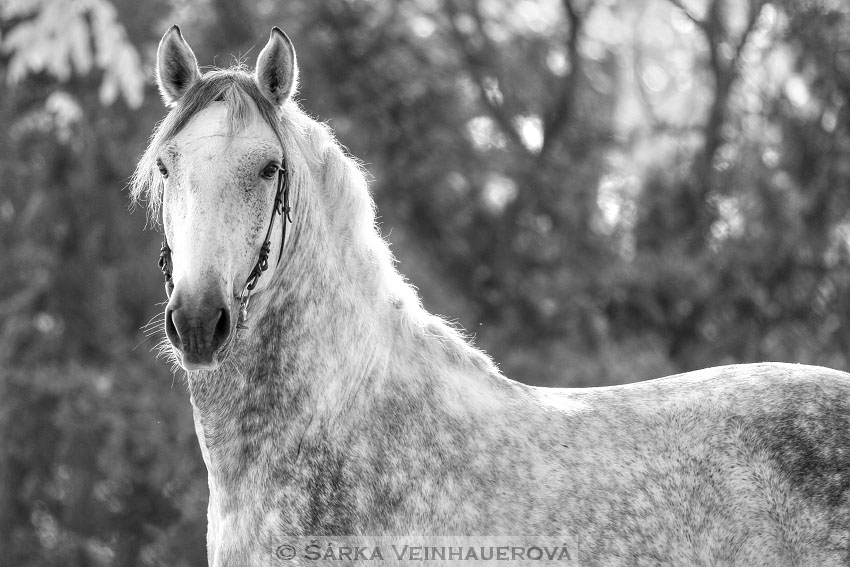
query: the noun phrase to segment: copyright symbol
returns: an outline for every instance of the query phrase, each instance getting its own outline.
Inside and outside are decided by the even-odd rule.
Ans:
[[[276,547],[275,553],[278,558],[285,560],[290,560],[294,558],[296,554],[296,550],[293,546],[286,544]]]

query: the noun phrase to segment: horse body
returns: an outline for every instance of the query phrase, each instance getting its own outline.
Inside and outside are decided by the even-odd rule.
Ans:
[[[576,542],[581,565],[781,565],[790,564],[835,565],[847,563],[849,520],[847,450],[850,445],[850,382],[845,374],[822,368],[773,364],[724,367],[625,386],[583,389],[532,388],[506,379],[435,332],[424,329],[409,345],[385,344],[389,352],[372,354],[378,362],[366,375],[345,366],[370,340],[330,353],[318,335],[298,343],[305,329],[292,324],[323,299],[302,297],[267,312],[260,336],[246,342],[245,374],[227,370],[190,378],[196,422],[210,477],[210,552],[212,565],[291,564],[274,558],[274,550],[290,536],[442,534],[531,534],[566,537]],[[291,349],[281,350],[265,339],[276,332]],[[364,322],[334,320],[343,332]],[[359,382],[343,396],[327,395]],[[311,326],[317,331],[332,328],[328,322]],[[251,369],[257,351],[263,367]]]
[[[731,366],[611,388],[551,389],[529,387],[504,378],[490,360],[440,319],[424,312],[414,292],[395,271],[389,251],[374,228],[374,213],[363,175],[324,126],[307,117],[287,96],[296,82],[294,52],[280,31],[261,54],[254,85],[243,71],[194,72],[194,55],[172,29],[160,45],[159,75],[164,98],[177,106],[160,128],[139,168],[133,193],[163,204],[166,234],[174,249],[174,289],[165,318],[178,360],[187,370],[197,433],[209,475],[209,557],[211,566],[296,565],[275,553],[281,543],[298,536],[544,536],[573,541],[580,565],[834,565],[850,563],[850,422],[850,375],[822,368],[778,364]],[[250,309],[238,318],[234,316],[268,213],[257,223],[245,219],[269,211],[273,190],[264,171],[277,163],[276,138],[292,178],[293,226],[282,246],[282,258],[251,295]],[[218,169],[230,162],[217,156],[229,150],[262,155],[235,175]],[[167,152],[168,182],[154,183],[147,174],[161,152]],[[218,229],[191,236],[204,219],[185,210],[193,202]],[[261,116],[270,101],[279,107],[279,125]],[[206,156],[205,171],[189,175],[187,165]],[[215,140],[235,133],[248,145],[219,144]],[[232,217],[213,210],[231,200],[238,214]],[[207,141],[200,155],[191,140],[193,131]],[[251,130],[263,132],[260,150],[249,140]]]

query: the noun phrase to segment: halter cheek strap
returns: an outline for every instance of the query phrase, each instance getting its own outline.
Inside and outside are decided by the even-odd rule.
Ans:
[[[258,260],[251,272],[239,296],[240,306],[239,319],[237,323],[237,329],[246,329],[248,303],[251,296],[248,292],[254,290],[260,277],[268,268],[268,257],[270,253],[272,232],[277,214],[282,216],[282,235],[277,264],[281,259],[286,237],[287,222],[293,223],[290,215],[291,209],[289,202],[289,178],[285,161],[278,172],[278,185],[273,207],[273,212],[264,243],[261,247]]]
[[[286,237],[287,222],[293,223],[290,215],[291,209],[289,202],[289,175],[285,162],[278,171],[278,183],[273,208],[273,213],[264,242],[261,247],[258,260],[251,271],[241,292],[237,297],[240,302],[240,310],[237,328],[242,329],[248,328],[243,324],[247,318],[247,307],[251,296],[249,292],[254,290],[260,277],[268,268],[268,259],[271,247],[271,240],[273,229],[277,215],[281,215],[283,219],[281,244],[277,263],[281,260]],[[164,276],[164,282],[166,293],[169,299],[173,290],[171,250],[166,239],[162,244],[158,264]]]
[[[252,291],[256,286],[257,282],[260,277],[268,268],[268,257],[270,253],[272,231],[275,223],[276,215],[280,215],[284,218],[283,222],[281,246],[279,251],[278,264],[282,256],[283,246],[285,242],[287,221],[292,222],[290,215],[291,208],[289,204],[289,188],[288,175],[285,164],[279,169],[278,176],[278,185],[273,207],[273,214],[267,232],[265,240],[261,248],[258,260],[248,278],[246,282],[244,291]]]

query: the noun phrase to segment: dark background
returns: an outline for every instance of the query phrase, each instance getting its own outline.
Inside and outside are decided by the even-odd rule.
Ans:
[[[0,564],[18,566],[205,566],[206,477],[194,434],[184,380],[150,351],[160,337],[146,337],[142,327],[159,313],[164,295],[156,263],[160,236],[145,227],[145,212],[129,212],[125,185],[163,109],[151,81],[156,42],[170,24],[178,23],[203,65],[253,64],[273,24],[283,27],[295,42],[301,66],[301,102],[308,113],[331,124],[342,143],[370,169],[384,233],[428,309],[457,319],[498,362],[508,376],[533,384],[560,386],[611,385],[726,363],[780,359],[850,369],[847,352],[850,325],[850,10],[847,1],[669,0],[362,0],[234,2],[230,0],[0,0]]]

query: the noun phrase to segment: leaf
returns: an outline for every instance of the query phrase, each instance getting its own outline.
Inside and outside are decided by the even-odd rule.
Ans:
[[[44,72],[63,82],[68,80],[74,72],[85,75],[97,68],[103,71],[103,80],[99,92],[103,104],[111,104],[122,94],[129,107],[138,108],[143,101],[145,78],[138,52],[128,39],[125,29],[117,19],[115,7],[107,0],[34,0],[30,1],[4,0],[0,5],[0,19],[23,19],[0,39],[0,51],[10,55],[6,79],[9,84],[18,84],[32,74]]]

